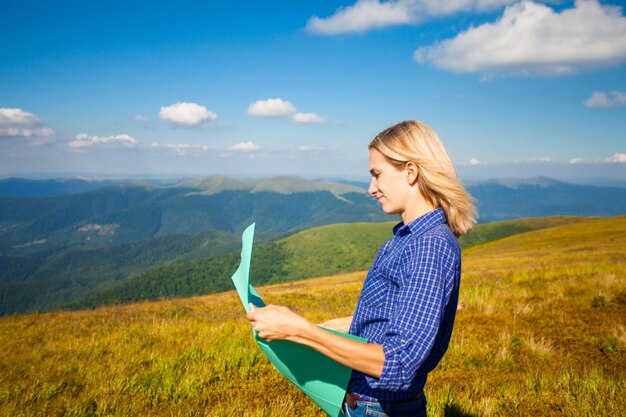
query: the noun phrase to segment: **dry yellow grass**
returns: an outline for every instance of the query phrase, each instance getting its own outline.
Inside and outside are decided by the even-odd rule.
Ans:
[[[459,312],[449,351],[438,368],[432,372],[427,387],[430,416],[611,416],[626,415],[626,217],[617,217],[532,232],[488,243],[465,251],[461,296],[464,309]],[[0,416],[322,416],[321,412],[274,370],[255,345],[235,292],[210,296],[101,308],[96,310],[7,317],[0,320]],[[315,322],[352,313],[365,272],[360,272],[258,288],[266,302],[286,304]]]

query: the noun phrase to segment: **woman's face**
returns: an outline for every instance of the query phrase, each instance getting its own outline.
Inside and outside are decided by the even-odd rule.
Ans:
[[[383,211],[388,214],[398,214],[402,215],[406,210],[412,192],[414,192],[409,184],[404,167],[396,167],[381,153],[377,150],[373,148],[369,150],[369,159],[370,171],[372,178],[368,191],[369,194],[377,198],[382,207]]]

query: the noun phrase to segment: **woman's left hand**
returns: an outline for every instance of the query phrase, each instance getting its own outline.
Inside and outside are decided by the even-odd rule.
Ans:
[[[275,305],[269,305],[265,307],[256,307],[250,303],[252,310],[247,313],[247,317],[253,327],[261,338],[267,341],[284,340],[290,340],[294,341],[301,334],[303,330],[312,325],[308,320],[291,311],[289,308]]]

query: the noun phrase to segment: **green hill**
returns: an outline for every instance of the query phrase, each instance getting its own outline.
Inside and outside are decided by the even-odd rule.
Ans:
[[[465,248],[459,310],[449,348],[440,365],[430,374],[426,389],[429,417],[464,417],[495,416],[608,417],[626,415],[626,216],[591,219],[518,234]],[[325,414],[273,369],[254,342],[240,302],[234,290],[208,296],[106,307],[94,310],[2,317],[0,322],[0,416],[88,416],[111,415],[138,416],[284,416],[321,417]],[[316,323],[353,313],[365,272],[263,286],[253,276],[253,283],[266,302],[285,305]]]
[[[308,229],[280,240],[256,245],[253,251],[252,275],[257,283],[261,284],[291,281],[313,276],[328,275],[364,270],[369,267],[379,247],[392,236],[394,222],[384,223],[360,223],[329,225]],[[72,308],[83,308],[106,304],[205,294],[228,290],[233,267],[239,261],[239,252],[186,263],[178,263],[157,268],[132,278],[114,287],[91,295],[68,305]],[[520,233],[543,228],[577,223],[589,219],[580,217],[547,217],[549,218],[526,219],[479,225],[468,235],[461,239],[462,248]]]
[[[589,217],[569,216],[551,216],[547,217],[526,218],[513,220],[481,224],[477,225],[473,231],[460,239],[461,247],[466,248],[487,242],[530,231],[564,225],[569,225],[589,220]]]

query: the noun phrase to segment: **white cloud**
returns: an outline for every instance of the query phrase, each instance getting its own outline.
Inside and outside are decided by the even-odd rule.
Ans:
[[[246,142],[243,142],[235,144],[229,147],[228,146],[228,150],[235,151],[246,152],[250,152],[259,150],[261,148],[260,145],[254,143],[250,141]]]
[[[440,68],[460,72],[476,72],[481,71],[520,75],[561,75],[614,65],[626,60],[626,18],[621,15],[621,8],[613,6],[603,6],[596,0],[578,0],[573,8],[557,12],[547,6],[529,1],[523,1],[506,8],[502,17],[496,22],[473,27],[451,39],[439,42],[431,46],[418,48],[414,54],[415,61],[423,63],[429,62]]]
[[[178,102],[172,105],[161,107],[159,114],[159,117],[163,120],[168,121],[177,125],[190,127],[197,125],[203,122],[211,121],[217,119],[217,114],[198,104],[189,102]]]
[[[250,104],[248,110],[249,115],[261,117],[274,117],[287,116],[296,113],[296,108],[291,102],[278,98],[270,98],[266,100],[258,100]]]
[[[574,158],[569,160],[568,163],[571,164],[612,164],[619,163],[617,164],[626,163],[626,153],[617,153],[612,156],[604,159],[589,160],[581,158]]]
[[[148,123],[150,120],[151,119],[147,116],[141,115],[136,115],[135,117],[134,115],[134,120],[144,123]]]
[[[237,143],[225,149],[223,148],[217,148],[206,145],[179,143],[161,143],[153,142],[149,147],[153,149],[161,149],[174,151],[180,155],[187,155],[189,154],[196,155],[210,151],[222,152],[221,156],[228,156],[235,152],[251,153],[260,150],[261,146],[250,141]]]
[[[626,153],[617,153],[610,157],[605,160],[610,163],[626,163]]]
[[[293,115],[292,120],[297,123],[322,123],[326,120],[324,118],[314,113],[297,113]]]
[[[475,158],[471,158],[469,161],[469,165],[475,166],[478,165],[487,165],[487,163],[485,162],[483,162]]]
[[[16,108],[0,108],[0,121],[3,125],[7,124],[20,125],[31,125],[39,121],[38,117],[31,113],[23,111],[22,109]]]
[[[305,113],[297,112],[296,107],[289,101],[278,98],[270,98],[266,100],[258,100],[250,104],[248,110],[248,114],[257,117],[278,117],[291,116],[292,121],[296,123],[324,123],[326,119],[314,113]]]
[[[211,148],[206,145],[184,144],[186,143],[178,144],[168,143],[162,144],[154,142],[150,146],[150,148],[155,149],[163,149],[172,150],[181,155],[185,155],[192,152],[206,152]]]
[[[591,162],[582,158],[573,158],[568,161],[569,164],[586,164],[591,163]]]
[[[81,150],[94,147],[120,148],[130,148],[135,147],[139,142],[128,134],[123,134],[112,136],[91,136],[85,133],[80,133],[69,144],[69,148],[73,150]]]
[[[311,17],[307,23],[307,28],[311,33],[330,35],[345,33],[353,33],[364,32],[372,29],[395,25],[412,23],[410,7],[411,2],[401,1],[386,2],[382,3],[376,0],[360,0],[352,6],[338,9],[332,16],[325,18]]]
[[[477,11],[492,10],[507,4],[510,4],[518,0],[457,0],[453,1],[429,0],[398,0],[392,1],[366,0],[359,0],[354,5],[340,8],[332,15],[326,18],[312,17],[307,22],[307,30],[315,34],[330,35],[349,33],[360,33],[375,29],[398,25],[414,24],[433,18],[452,14],[463,11]]]
[[[296,149],[301,152],[314,153],[318,153],[324,150],[324,148],[322,147],[318,147],[306,145],[301,145]]]
[[[534,162],[538,162],[545,163],[554,162],[554,158],[553,160],[552,158],[543,156],[544,157],[532,158],[531,161]]]
[[[584,106],[592,108],[594,107],[605,108],[626,105],[626,92],[618,91],[612,91],[609,93],[597,91],[594,91],[590,97],[584,102]]]
[[[0,137],[14,137],[30,139],[33,138],[51,138],[55,134],[53,130],[47,127],[35,114],[24,111],[19,108],[0,108]]]

